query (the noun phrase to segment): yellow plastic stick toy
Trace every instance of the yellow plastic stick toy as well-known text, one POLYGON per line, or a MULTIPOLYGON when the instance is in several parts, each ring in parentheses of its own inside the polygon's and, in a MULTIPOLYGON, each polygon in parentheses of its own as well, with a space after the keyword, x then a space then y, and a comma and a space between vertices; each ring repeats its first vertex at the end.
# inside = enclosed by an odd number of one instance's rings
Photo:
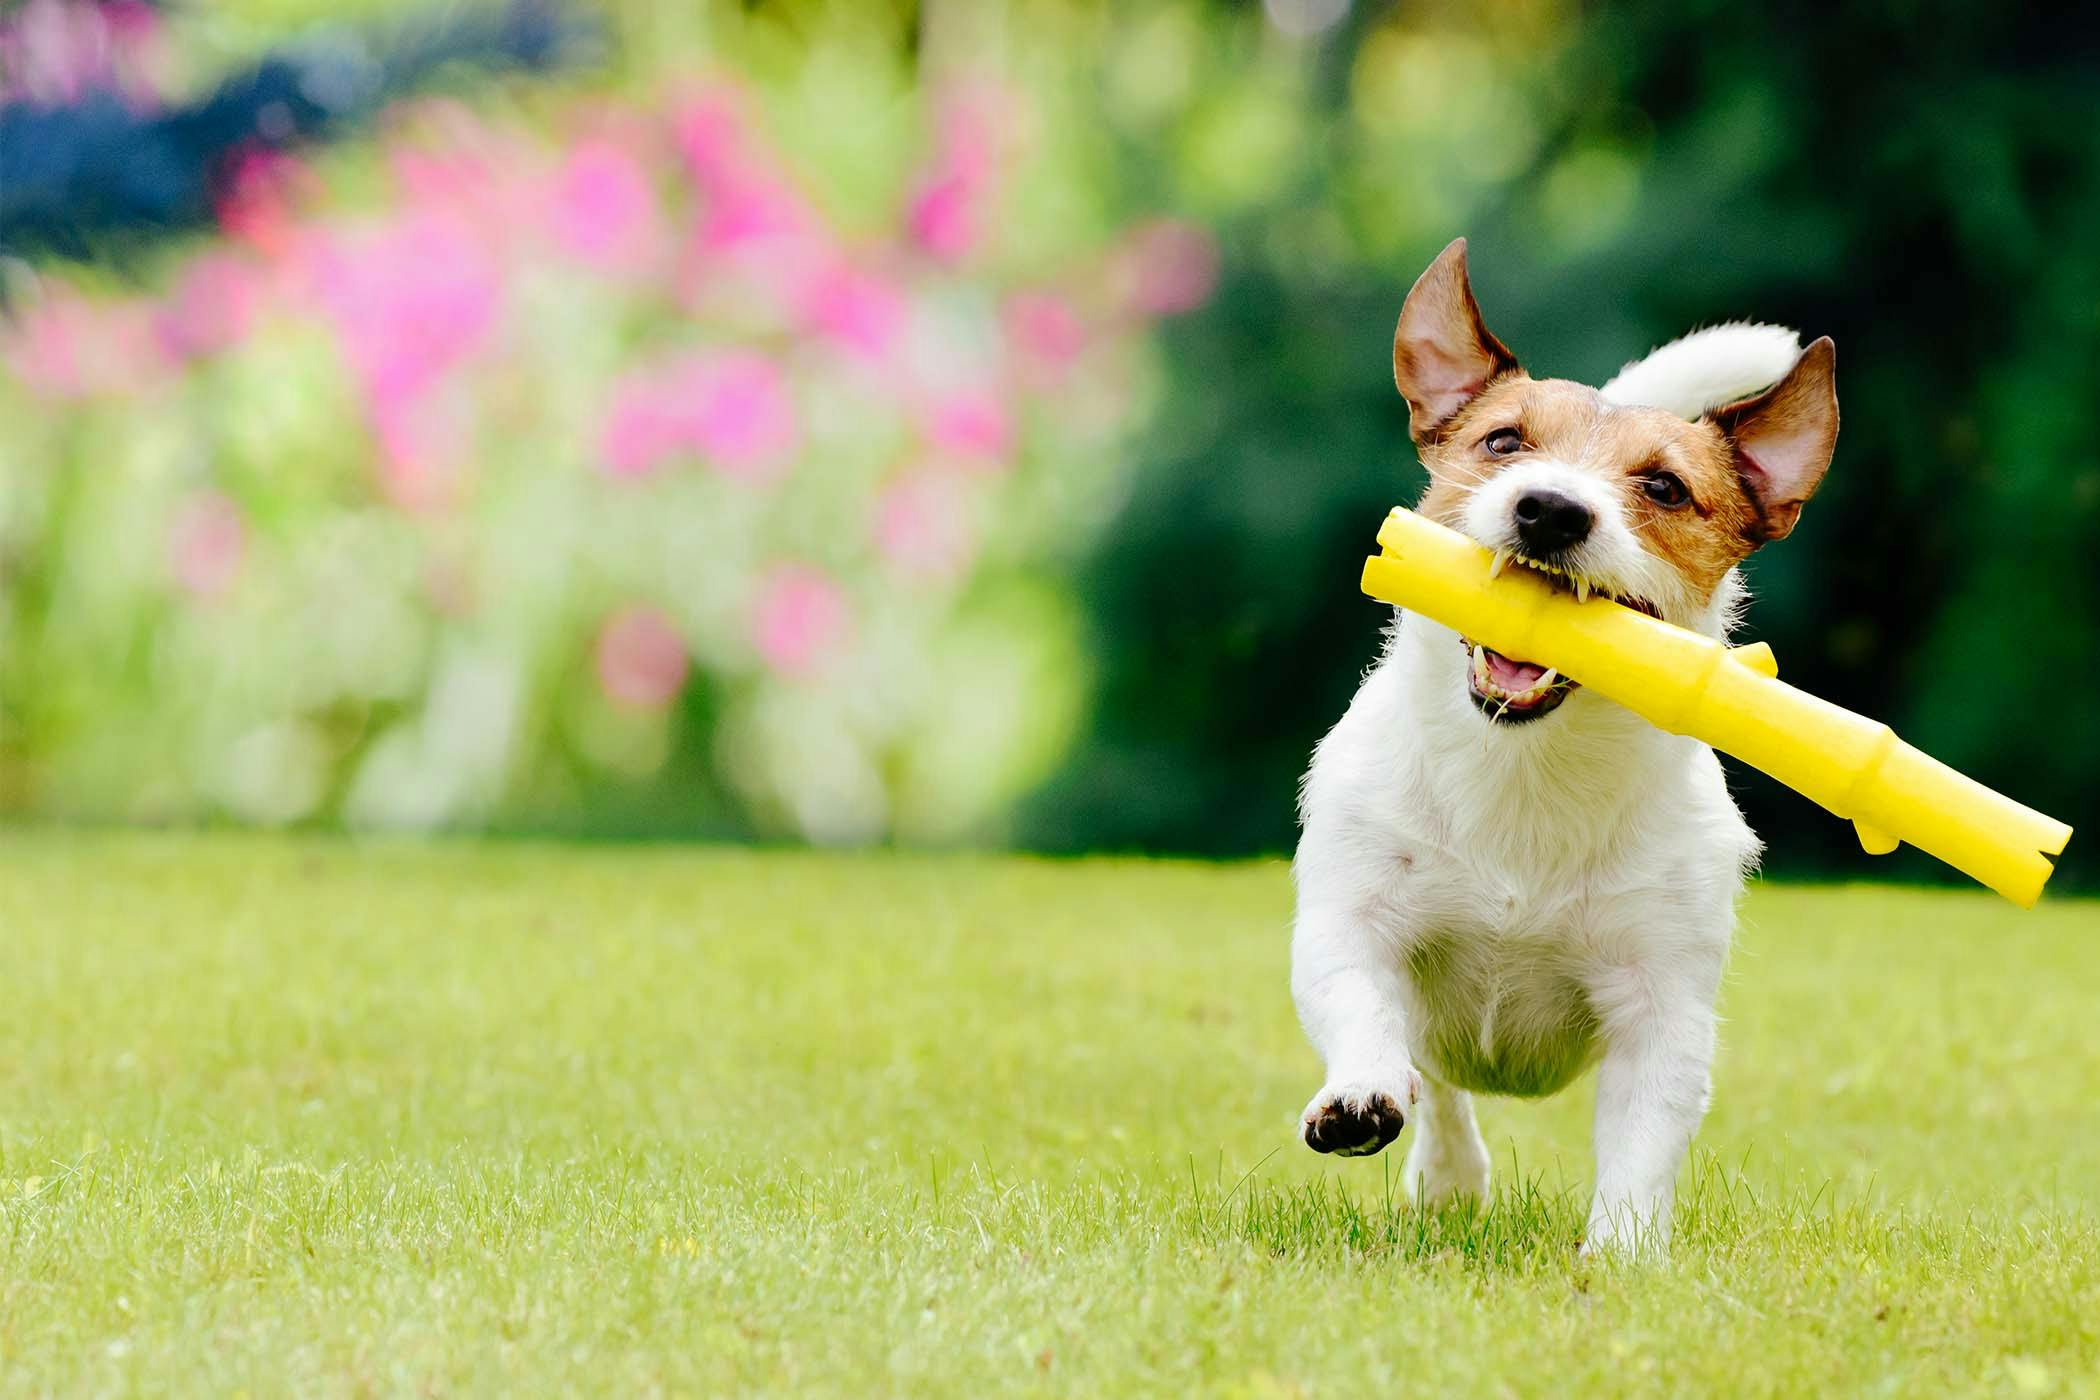
POLYGON ((1668 731, 1687 735, 1741 759, 1854 823, 1866 852, 1886 855, 1903 840, 1936 856, 2025 908, 2035 904, 2072 829, 1977 783, 1900 740, 1888 726, 1839 708, 1777 680, 1777 663, 1764 643, 1736 649, 1598 596, 1582 602, 1524 570, 1491 575, 1492 554, 1472 540, 1409 511, 1395 508, 1378 532, 1382 553, 1367 559, 1361 583, 1366 594, 1429 617, 1496 651, 1554 668, 1668 731))

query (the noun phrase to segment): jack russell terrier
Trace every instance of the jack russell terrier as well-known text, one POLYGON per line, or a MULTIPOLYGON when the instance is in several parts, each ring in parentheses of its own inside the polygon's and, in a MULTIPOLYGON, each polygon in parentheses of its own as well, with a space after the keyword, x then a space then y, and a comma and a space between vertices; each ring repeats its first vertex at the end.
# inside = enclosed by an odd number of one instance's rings
MULTIPOLYGON (((1302 1139, 1317 1152, 1373 1155, 1414 1124, 1403 1177, 1418 1203, 1487 1198, 1489 1164, 1470 1095, 1549 1096, 1596 1064, 1595 1189, 1583 1249, 1633 1249, 1667 1240, 1675 1177, 1707 1105, 1719 990, 1740 888, 1759 851, 1706 744, 1664 732, 1540 664, 1496 653, 1420 615, 1402 614, 1344 717, 1318 746, 1303 788, 1292 963, 1293 996, 1327 1075, 1302 1116, 1302 1139)), ((1743 599, 1737 566, 1752 550, 1788 535, 1830 461, 1839 424, 1831 340, 1802 349, 1783 327, 1736 324, 1694 333, 1629 366, 1601 389, 1528 375, 1481 319, 1459 239, 1444 250, 1409 292, 1394 336, 1394 374, 1430 484, 1417 510, 1494 550, 1501 567, 1533 570, 1580 597, 1595 592, 1709 636, 1727 632, 1743 599)))

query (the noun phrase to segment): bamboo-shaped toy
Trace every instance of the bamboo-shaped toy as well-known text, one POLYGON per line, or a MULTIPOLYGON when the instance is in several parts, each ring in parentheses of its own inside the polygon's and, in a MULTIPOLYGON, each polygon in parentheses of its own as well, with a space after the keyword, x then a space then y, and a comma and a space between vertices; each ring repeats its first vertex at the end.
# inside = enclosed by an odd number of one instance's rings
POLYGON ((1886 854, 1907 840, 2023 907, 2036 903, 2072 828, 1987 788, 1900 740, 1890 727, 1837 707, 1778 680, 1776 660, 1763 642, 1736 649, 1596 595, 1583 602, 1527 571, 1492 572, 1492 554, 1470 539, 1407 510, 1395 508, 1378 532, 1382 553, 1365 561, 1362 590, 1380 600, 1420 613, 1499 653, 1552 667, 1667 731, 1693 737, 1750 764, 1855 824, 1862 845, 1869 854, 1886 854))

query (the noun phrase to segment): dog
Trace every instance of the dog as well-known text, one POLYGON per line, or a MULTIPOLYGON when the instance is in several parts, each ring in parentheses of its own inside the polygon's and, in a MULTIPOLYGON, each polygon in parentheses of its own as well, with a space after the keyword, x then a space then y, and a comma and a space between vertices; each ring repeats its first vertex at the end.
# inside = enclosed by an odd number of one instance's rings
MULTIPOLYGON (((1490 1166, 1471 1095, 1550 1096, 1596 1065, 1595 1184, 1582 1250, 1631 1252, 1667 1242, 1675 1178, 1708 1104, 1719 989, 1741 889, 1760 852, 1707 745, 1663 731, 1546 667, 1488 650, 1425 617, 1397 612, 1385 646, 1343 717, 1318 745, 1302 788, 1292 951, 1292 990, 1305 1031, 1325 1062, 1325 1081, 1302 1115, 1302 1141, 1323 1154, 1373 1155, 1414 1124, 1402 1177, 1418 1204, 1487 1200, 1490 1166)), ((1799 348, 1792 330, 1744 323, 1713 328, 1665 346, 1598 389, 1529 375, 1482 321, 1460 238, 1430 265, 1405 299, 1393 343, 1394 374, 1429 481, 1418 511, 1494 550, 1498 567, 1532 571, 1583 598, 1596 593, 1716 638, 1729 631, 1744 597, 1736 566, 1755 549, 1786 537, 1829 466, 1839 426, 1831 340, 1799 348)))

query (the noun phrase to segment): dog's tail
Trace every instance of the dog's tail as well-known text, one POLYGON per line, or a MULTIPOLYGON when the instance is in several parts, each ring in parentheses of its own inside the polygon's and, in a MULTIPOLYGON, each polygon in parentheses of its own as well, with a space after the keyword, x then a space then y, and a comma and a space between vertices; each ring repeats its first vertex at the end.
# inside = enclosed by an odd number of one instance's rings
POLYGON ((1779 325, 1734 322, 1694 331, 1624 366, 1600 391, 1609 402, 1661 408, 1689 419, 1767 388, 1783 377, 1800 356, 1797 332, 1779 325))

